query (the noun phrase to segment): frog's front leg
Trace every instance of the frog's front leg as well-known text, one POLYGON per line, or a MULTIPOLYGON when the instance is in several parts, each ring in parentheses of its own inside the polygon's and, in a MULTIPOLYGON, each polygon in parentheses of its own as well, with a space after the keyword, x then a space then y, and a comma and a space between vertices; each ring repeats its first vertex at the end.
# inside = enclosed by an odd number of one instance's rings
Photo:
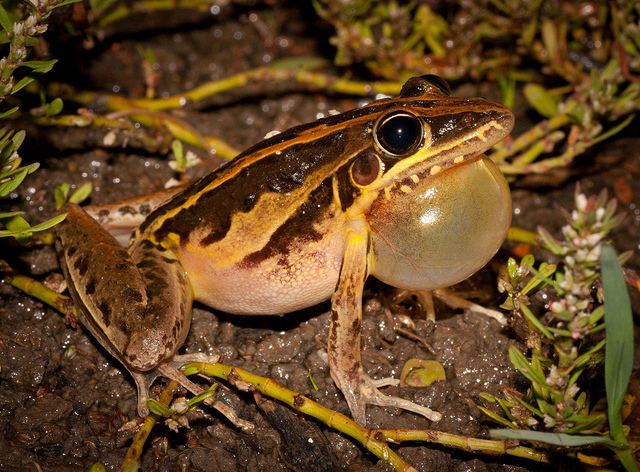
POLYGON ((367 275, 367 261, 368 237, 365 225, 357 223, 348 229, 348 233, 337 290, 332 299, 332 312, 329 335, 328 352, 331 377, 344 394, 354 419, 361 424, 365 425, 365 404, 393 407, 415 412, 437 422, 442 416, 428 408, 404 399, 383 394, 378 390, 378 386, 391 384, 388 380, 374 381, 364 372, 361 360, 361 343, 360 338, 361 326, 363 286, 367 275))

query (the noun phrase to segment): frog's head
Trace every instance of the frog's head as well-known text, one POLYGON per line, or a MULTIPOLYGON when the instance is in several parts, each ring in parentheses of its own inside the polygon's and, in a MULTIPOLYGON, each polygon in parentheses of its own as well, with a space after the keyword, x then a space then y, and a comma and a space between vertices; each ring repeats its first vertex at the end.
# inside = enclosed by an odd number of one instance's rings
POLYGON ((470 99, 451 97, 446 83, 433 75, 410 79, 390 107, 382 112, 375 122, 371 131, 374 143, 354 159, 349 169, 350 182, 360 192, 354 207, 364 215, 371 230, 370 273, 397 287, 413 289, 431 289, 454 284, 466 278, 485 264, 496 252, 504 239, 511 220, 511 200, 507 183, 495 164, 481 154, 510 133, 514 120, 512 112, 500 104, 479 98, 470 99))

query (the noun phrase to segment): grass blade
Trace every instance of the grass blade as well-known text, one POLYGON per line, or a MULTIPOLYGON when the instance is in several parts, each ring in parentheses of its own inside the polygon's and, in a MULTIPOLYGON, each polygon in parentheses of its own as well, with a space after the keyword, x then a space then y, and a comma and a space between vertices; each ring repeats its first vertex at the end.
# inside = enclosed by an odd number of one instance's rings
POLYGON ((527 430, 509 429, 491 429, 489 432, 491 437, 497 439, 509 439, 533 441, 537 441, 558 446, 569 447, 576 447, 609 442, 609 438, 605 436, 585 435, 571 435, 563 433, 551 433, 527 430))
POLYGON ((632 370, 633 352, 633 325, 630 302, 622 271, 614 249, 608 245, 603 245, 601 255, 601 264, 602 278, 605 297, 605 322, 606 336, 605 359, 605 381, 610 432, 611 438, 624 441, 624 434, 622 428, 621 408, 632 370))

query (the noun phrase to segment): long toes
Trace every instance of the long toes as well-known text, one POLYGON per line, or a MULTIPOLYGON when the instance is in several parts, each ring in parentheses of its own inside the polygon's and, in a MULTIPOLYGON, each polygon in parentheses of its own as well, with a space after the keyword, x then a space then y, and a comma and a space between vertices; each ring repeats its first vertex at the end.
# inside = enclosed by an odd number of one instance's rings
POLYGON ((429 408, 402 398, 383 394, 376 389, 376 393, 370 398, 368 402, 375 405, 397 408, 413 412, 425 417, 431 421, 436 422, 441 420, 442 416, 440 413, 429 408))
POLYGON ((378 386, 391 384, 390 379, 383 379, 379 381, 375 381, 365 376, 356 383, 350 388, 344 388, 342 389, 353 416, 354 420, 363 425, 364 425, 366 420, 365 411, 366 404, 370 404, 385 407, 399 408, 403 410, 410 411, 425 417, 431 421, 438 421, 442 418, 441 414, 426 407, 402 398, 386 395, 382 393, 378 390, 378 386))

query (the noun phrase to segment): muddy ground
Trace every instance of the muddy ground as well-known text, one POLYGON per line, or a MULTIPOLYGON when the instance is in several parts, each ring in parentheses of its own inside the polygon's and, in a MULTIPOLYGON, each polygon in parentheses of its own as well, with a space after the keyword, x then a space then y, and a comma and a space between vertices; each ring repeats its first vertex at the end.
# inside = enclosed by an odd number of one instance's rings
MULTIPOLYGON (((136 392, 129 375, 82 329, 70 329, 56 312, 0 283, 0 470, 82 470, 99 461, 110 470, 118 469, 136 425, 136 392)), ((329 29, 312 18, 312 13, 292 6, 280 10, 224 8, 218 15, 136 18, 88 50, 60 33, 50 35, 52 55, 61 59, 55 70, 59 78, 85 89, 139 96, 145 92, 139 48, 154 52, 158 66, 157 95, 171 94, 291 55, 333 56, 327 41, 329 29)), ((373 378, 398 376, 404 362, 413 357, 437 359, 444 365, 448 379, 425 389, 391 387, 386 390, 442 412, 443 420, 436 425, 412 414, 372 407, 368 408, 368 425, 389 428, 432 428, 472 436, 484 436, 491 425, 477 408, 480 392, 498 393, 506 386, 522 386, 505 353, 515 341, 513 333, 481 315, 437 306, 438 319, 435 324, 414 313, 415 332, 436 350, 433 355, 416 341, 397 334, 383 308, 393 292, 376 281, 368 281, 363 324, 363 357, 366 369, 373 378)), ((257 407, 253 396, 223 387, 220 397, 257 426, 254 435, 241 433, 213 411, 191 414, 189 428, 176 433, 157 425, 143 457, 143 470, 389 470, 388 466, 341 435, 274 403, 257 407)), ((191 332, 182 352, 220 354, 225 362, 267 376, 340 412, 348 413, 345 402, 328 375, 325 350, 329 316, 326 304, 284 317, 236 318, 196 304, 191 332), (312 376, 319 389, 313 389, 308 377, 312 376)), ((109 149, 99 145, 103 131, 48 129, 31 130, 24 157, 42 162, 42 169, 30 176, 11 202, 15 208, 27 209, 30 221, 40 221, 53 213, 53 188, 60 183, 93 182, 92 204, 101 204, 159 189, 174 175, 164 158, 132 148, 109 149)), ((587 193, 625 188, 627 219, 614 237, 618 250, 635 250, 630 267, 640 269, 640 141, 636 128, 588 153, 568 172, 558 172, 544 182, 520 181, 514 184, 514 224, 531 230, 542 223, 555 235, 564 222, 560 207, 571 208, 576 181, 587 193)), ((345 110, 358 105, 358 99, 301 90, 286 86, 274 91, 249 88, 240 95, 223 97, 200 111, 184 111, 183 117, 204 132, 217 134, 240 150, 256 142, 269 131, 311 121, 332 109, 345 110)), ((536 470, 532 463, 511 458, 476 455, 445 448, 411 444, 397 448, 400 454, 421 470, 479 471, 536 470)), ((15 249, 3 240, 3 253, 18 269, 54 284, 61 279, 52 248, 15 249)), ((507 244, 492 264, 460 289, 485 292, 482 304, 496 307, 501 301, 494 288, 495 270, 511 253, 507 244)), ((488 91, 465 87, 456 94, 486 96, 488 91)), ((527 117, 519 116, 519 127, 527 127, 527 117)))

